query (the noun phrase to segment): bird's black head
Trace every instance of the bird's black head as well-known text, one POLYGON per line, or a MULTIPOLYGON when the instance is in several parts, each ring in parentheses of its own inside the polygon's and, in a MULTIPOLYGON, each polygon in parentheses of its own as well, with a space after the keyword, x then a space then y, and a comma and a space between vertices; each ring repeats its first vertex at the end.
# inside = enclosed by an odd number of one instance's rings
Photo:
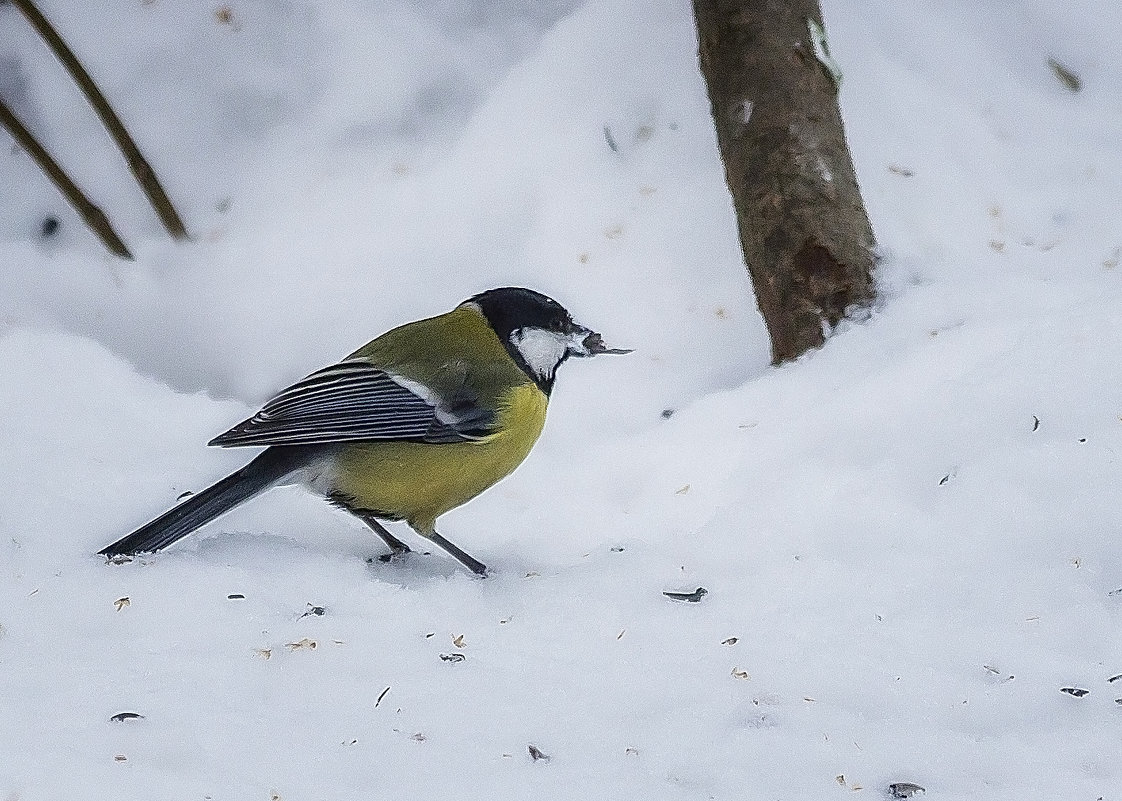
POLYGON ((599 334, 578 324, 561 304, 542 294, 525 288, 505 287, 483 292, 469 299, 464 305, 473 305, 481 312, 518 366, 548 395, 551 391, 557 367, 570 356, 585 357, 605 353, 625 353, 630 351, 607 348, 599 334))

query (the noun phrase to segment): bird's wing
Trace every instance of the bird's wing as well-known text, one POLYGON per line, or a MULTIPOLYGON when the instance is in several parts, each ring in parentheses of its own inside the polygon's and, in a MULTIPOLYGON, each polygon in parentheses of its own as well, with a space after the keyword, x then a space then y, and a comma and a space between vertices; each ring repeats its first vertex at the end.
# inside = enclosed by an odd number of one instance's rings
POLYGON ((463 386, 456 392, 439 397, 424 384, 395 375, 362 360, 351 360, 334 365, 314 373, 276 395, 255 415, 212 440, 209 444, 226 447, 278 445, 302 445, 367 440, 402 440, 441 444, 477 440, 490 434, 495 415, 478 404, 477 398, 463 386))

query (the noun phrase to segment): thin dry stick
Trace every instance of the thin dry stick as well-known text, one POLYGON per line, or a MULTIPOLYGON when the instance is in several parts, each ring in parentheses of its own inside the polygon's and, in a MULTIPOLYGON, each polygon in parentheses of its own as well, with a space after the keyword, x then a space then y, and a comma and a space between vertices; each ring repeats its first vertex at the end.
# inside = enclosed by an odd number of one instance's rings
POLYGON ((67 175, 60 166, 0 98, 0 124, 11 132, 16 142, 52 180, 91 229, 109 250, 119 257, 132 260, 133 256, 113 229, 108 219, 101 209, 90 201, 82 191, 67 175))
POLYGON ((104 96, 97 87, 88 73, 48 20, 44 17, 31 0, 12 0, 13 4, 22 12, 66 68, 98 115, 123 154, 129 167, 172 239, 184 239, 188 237, 185 226, 163 189, 151 167, 104 96))

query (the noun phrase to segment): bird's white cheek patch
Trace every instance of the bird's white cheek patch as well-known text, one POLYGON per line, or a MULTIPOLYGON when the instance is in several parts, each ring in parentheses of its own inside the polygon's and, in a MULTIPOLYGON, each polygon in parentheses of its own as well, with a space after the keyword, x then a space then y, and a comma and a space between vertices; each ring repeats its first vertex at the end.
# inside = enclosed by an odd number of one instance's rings
POLYGON ((527 364, 536 374, 543 378, 550 378, 566 354, 568 347, 567 339, 553 332, 541 328, 529 327, 516 330, 511 335, 511 341, 520 353, 527 364))

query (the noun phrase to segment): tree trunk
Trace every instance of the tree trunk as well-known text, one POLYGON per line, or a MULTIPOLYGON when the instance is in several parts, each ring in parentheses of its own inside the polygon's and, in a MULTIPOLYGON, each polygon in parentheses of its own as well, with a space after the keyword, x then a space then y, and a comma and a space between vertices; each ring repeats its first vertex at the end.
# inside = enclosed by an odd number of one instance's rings
POLYGON ((811 28, 823 29, 818 0, 694 0, 700 67, 707 84, 719 146, 735 208, 741 244, 761 312, 771 336, 773 363, 790 360, 824 343, 826 334, 849 312, 870 306, 876 293, 873 278, 875 239, 861 198, 837 102, 838 73, 832 72, 833 62, 811 28))

